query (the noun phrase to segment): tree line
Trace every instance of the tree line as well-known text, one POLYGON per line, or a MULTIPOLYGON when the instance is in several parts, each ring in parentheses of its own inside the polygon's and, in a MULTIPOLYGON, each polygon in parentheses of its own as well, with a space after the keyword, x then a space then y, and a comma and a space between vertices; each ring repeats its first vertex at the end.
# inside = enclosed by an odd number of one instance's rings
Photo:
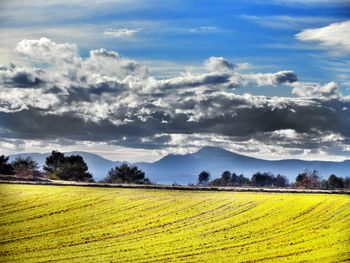
MULTIPOLYGON (((47 179, 86 182, 94 182, 93 176, 88 170, 88 166, 81 155, 74 155, 66 156, 62 153, 58 151, 52 151, 50 155, 46 159, 43 167, 43 171, 39 170, 39 164, 30 157, 23 158, 19 157, 9 163, 9 158, 0 154, 0 175, 14 176, 18 180, 43 180, 47 179)), ((203 170, 198 176, 198 185, 203 186, 242 186, 265 187, 294 187, 312 189, 333 189, 350 188, 350 177, 343 178, 332 174, 326 179, 321 179, 318 170, 311 171, 306 170, 297 175, 295 182, 290 184, 286 176, 279 174, 275 175, 269 172, 256 172, 250 178, 246 177, 242 174, 236 174, 235 172, 225 171, 219 177, 212 180, 209 172, 203 170)), ((137 167, 124 163, 109 170, 105 178, 99 182, 105 183, 138 184, 151 184, 150 179, 146 177, 144 172, 137 167)))
POLYGON ((286 176, 279 174, 275 175, 269 172, 257 172, 252 175, 251 178, 246 177, 242 174, 238 175, 234 172, 232 173, 229 171, 224 171, 219 178, 211 179, 210 173, 206 171, 202 171, 198 176, 198 181, 197 185, 204 186, 242 186, 265 187, 293 187, 309 189, 341 189, 343 188, 350 189, 350 177, 342 178, 344 177, 339 177, 333 174, 328 177, 328 179, 321 179, 318 171, 316 170, 311 171, 307 170, 303 172, 298 174, 294 183, 289 183, 288 179, 286 176))
MULTIPOLYGON (((43 171, 39 171, 39 164, 30 157, 23 158, 19 157, 10 163, 9 158, 2 155, 0 157, 0 175, 13 176, 18 180, 43 180, 47 179, 83 182, 94 182, 93 175, 88 170, 88 166, 81 155, 74 155, 66 156, 62 153, 58 151, 52 151, 51 155, 46 158, 45 164, 43 167, 43 171)), ((101 182, 112 183, 148 184, 152 183, 149 179, 145 177, 145 173, 137 168, 136 166, 130 166, 126 163, 111 169, 106 176, 101 182)), ((13 179, 13 177, 4 177, 9 179, 13 179)))

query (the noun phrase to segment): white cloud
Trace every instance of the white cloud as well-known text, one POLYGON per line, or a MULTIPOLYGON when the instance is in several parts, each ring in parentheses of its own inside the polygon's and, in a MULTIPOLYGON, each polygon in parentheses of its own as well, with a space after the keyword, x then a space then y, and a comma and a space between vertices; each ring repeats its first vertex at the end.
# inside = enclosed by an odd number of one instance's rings
POLYGON ((252 21, 260 25, 272 28, 293 30, 306 28, 304 26, 312 26, 316 25, 320 23, 327 23, 332 22, 333 19, 329 17, 315 16, 289 16, 285 15, 265 16, 242 15, 240 17, 247 20, 252 21))
POLYGON ((339 52, 343 52, 350 53, 350 20, 331 24, 321 28, 310 29, 306 29, 296 35, 296 37, 298 40, 310 42, 318 42, 321 46, 332 49, 339 52))
POLYGON ((272 2, 285 5, 299 5, 297 6, 304 5, 342 5, 346 5, 350 3, 350 0, 272 0, 272 2))
POLYGON ((17 112, 28 109, 30 107, 34 107, 43 110, 47 110, 54 105, 56 105, 60 102, 57 96, 53 94, 45 94, 42 90, 34 89, 21 89, 13 88, 9 90, 5 89, 0 89, 0 112, 17 112))
POLYGON ((43 62, 49 64, 47 65, 53 64, 62 63, 68 64, 72 63, 75 64, 80 62, 80 58, 76 45, 67 43, 63 44, 57 44, 49 39, 47 38, 41 38, 38 40, 28 40, 24 39, 17 44, 15 51, 24 56, 28 57, 32 61, 41 63, 43 62))
POLYGON ((207 70, 210 71, 229 72, 236 68, 236 65, 232 63, 231 63, 222 57, 211 57, 205 61, 204 64, 207 70))
POLYGON ((136 61, 122 57, 118 53, 113 51, 109 51, 105 49, 100 49, 96 50, 90 50, 90 57, 84 61, 83 66, 84 69, 97 75, 113 77, 116 77, 122 80, 129 76, 136 76, 142 78, 146 77, 148 74, 148 68, 136 61))
POLYGON ((130 38, 134 36, 134 35, 140 31, 140 29, 130 29, 122 28, 120 29, 108 29, 103 32, 103 34, 109 36, 109 37, 118 38, 130 38))
POLYGON ((341 96, 338 85, 336 82, 330 82, 323 85, 321 85, 317 83, 309 83, 297 82, 290 85, 294 87, 292 93, 298 96, 303 97, 329 98, 328 99, 336 98, 341 96))
POLYGON ((219 30, 220 29, 214 26, 200 26, 202 27, 191 28, 189 31, 193 33, 208 32, 214 32, 219 30))
POLYGON ((272 132, 271 134, 274 138, 275 137, 282 139, 286 138, 292 140, 301 139, 301 137, 295 130, 291 129, 280 129, 282 130, 277 130, 272 132))
POLYGON ((0 20, 8 22, 11 24, 17 24, 21 22, 25 16, 27 24, 33 24, 37 23, 42 25, 48 22, 64 22, 68 19, 80 19, 90 17, 97 13, 105 13, 112 10, 113 14, 125 13, 126 11, 138 9, 149 4, 148 2, 143 0, 101 0, 97 1, 75 0, 66 1, 58 0, 47 1, 43 0, 28 0, 24 1, 18 0, 11 0, 9 1, 1 1, 1 7, 2 11, 0 14, 0 20))

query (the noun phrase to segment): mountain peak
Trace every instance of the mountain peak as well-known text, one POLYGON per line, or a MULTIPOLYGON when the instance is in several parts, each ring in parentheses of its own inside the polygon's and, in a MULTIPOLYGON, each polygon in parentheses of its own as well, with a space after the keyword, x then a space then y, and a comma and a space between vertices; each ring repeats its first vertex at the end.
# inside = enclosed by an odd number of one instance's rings
POLYGON ((228 151, 222 148, 213 146, 205 146, 203 147, 197 151, 197 153, 200 152, 208 152, 219 151, 223 151, 228 152, 228 151))
POLYGON ((210 146, 207 146, 203 147, 193 154, 196 155, 229 155, 231 156, 236 155, 240 155, 236 153, 235 153, 219 147, 210 146))

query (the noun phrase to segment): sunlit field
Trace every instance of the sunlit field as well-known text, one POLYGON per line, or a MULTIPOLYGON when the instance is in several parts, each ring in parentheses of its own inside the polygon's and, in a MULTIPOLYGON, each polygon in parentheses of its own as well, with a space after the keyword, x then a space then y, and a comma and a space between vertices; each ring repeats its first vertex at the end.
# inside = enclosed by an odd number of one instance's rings
POLYGON ((310 194, 216 192, 103 188, 64 186, 10 185, 0 184, 0 219, 0 262, 52 262, 56 261, 75 262, 287 262, 309 261, 314 262, 350 262, 350 195, 310 194))

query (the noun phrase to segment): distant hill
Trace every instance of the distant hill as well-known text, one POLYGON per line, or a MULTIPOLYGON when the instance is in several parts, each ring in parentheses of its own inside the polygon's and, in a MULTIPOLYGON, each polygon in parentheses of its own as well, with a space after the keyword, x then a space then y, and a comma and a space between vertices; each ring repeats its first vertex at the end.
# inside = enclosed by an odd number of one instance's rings
MULTIPOLYGON (((234 153, 218 147, 205 147, 194 153, 181 155, 170 154, 153 163, 140 162, 134 164, 146 172, 146 176, 156 183, 161 183, 168 184, 175 183, 182 184, 195 183, 198 175, 202 170, 210 171, 212 179, 220 176, 225 169, 240 174, 242 173, 249 177, 257 171, 269 171, 276 174, 279 173, 287 176, 293 182, 297 174, 307 169, 311 170, 316 169, 320 171, 321 176, 326 178, 333 173, 339 176, 350 176, 350 160, 339 162, 322 161, 282 160, 273 161, 260 159, 234 153)), ((87 163, 96 180, 104 178, 110 168, 120 165, 122 162, 108 160, 96 154, 84 152, 69 152, 65 155, 77 154, 81 155, 87 163)), ((23 157, 30 155, 42 166, 46 158, 49 154, 28 153, 10 156, 10 161, 19 155, 23 157)))

